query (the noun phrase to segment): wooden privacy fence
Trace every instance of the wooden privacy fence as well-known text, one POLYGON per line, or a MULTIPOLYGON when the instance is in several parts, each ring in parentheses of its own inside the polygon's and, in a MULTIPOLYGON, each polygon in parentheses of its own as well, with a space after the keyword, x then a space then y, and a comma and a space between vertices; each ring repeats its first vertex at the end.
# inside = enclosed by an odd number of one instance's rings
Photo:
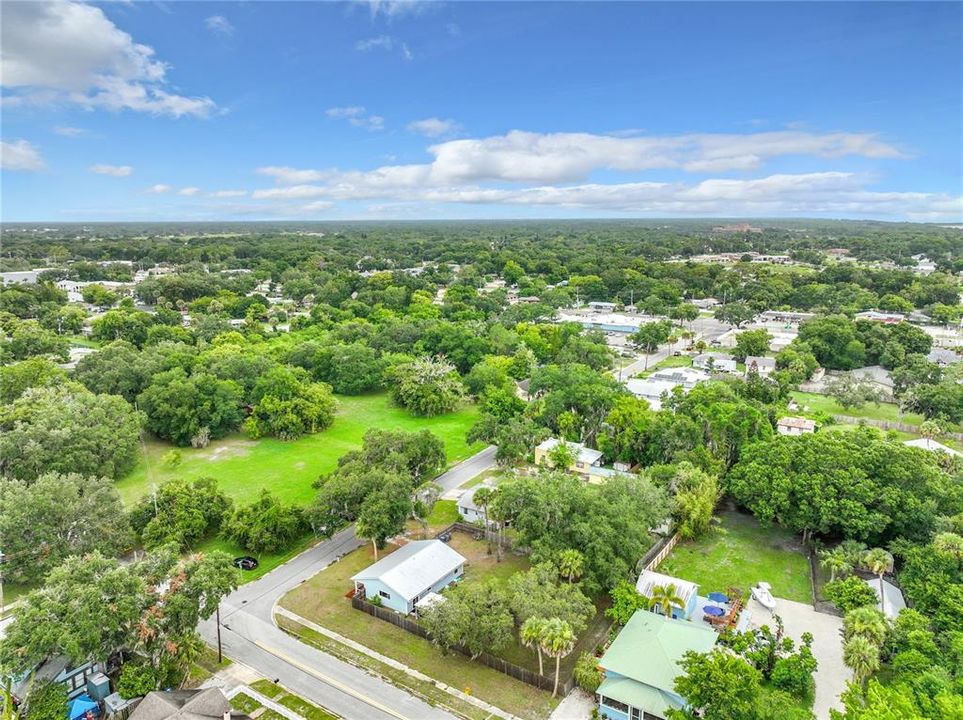
MULTIPOLYGON (((511 677, 543 690, 551 691, 554 685, 554 677, 546 677, 488 653, 482 653, 474 660, 511 677)), ((388 622, 414 635, 428 639, 428 634, 420 624, 387 608, 376 606, 356 596, 351 598, 352 607, 380 619, 388 622)), ((563 697, 569 694, 576 684, 571 673, 562 674, 559 681, 559 692, 563 697)), ((461 654, 470 658, 471 654, 461 646, 453 648, 461 654)))

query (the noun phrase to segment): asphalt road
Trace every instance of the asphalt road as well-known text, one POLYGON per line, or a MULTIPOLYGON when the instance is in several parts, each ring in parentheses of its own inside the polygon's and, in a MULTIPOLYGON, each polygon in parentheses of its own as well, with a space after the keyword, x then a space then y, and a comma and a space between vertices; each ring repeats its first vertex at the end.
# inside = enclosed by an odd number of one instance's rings
MULTIPOLYGON (((452 720, 452 715, 429 705, 404 691, 351 665, 307 645, 288 635, 275 626, 273 620, 273 606, 284 594, 365 542, 355 536, 352 526, 307 550, 256 581, 244 585, 222 601, 220 609, 222 647, 226 655, 253 668, 268 678, 275 679, 298 694, 350 720, 452 720)), ((446 490, 453 489, 494 465, 495 449, 492 445, 443 473, 435 480, 446 490)), ((209 644, 217 646, 217 625, 213 617, 199 625, 199 632, 209 644)))

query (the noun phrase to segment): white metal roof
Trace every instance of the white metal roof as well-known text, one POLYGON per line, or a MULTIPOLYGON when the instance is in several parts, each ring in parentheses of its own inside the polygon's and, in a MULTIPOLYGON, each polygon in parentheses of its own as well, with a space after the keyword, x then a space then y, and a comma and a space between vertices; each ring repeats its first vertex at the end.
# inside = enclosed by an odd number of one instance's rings
POLYGON ((874 592, 877 599, 877 605, 887 618, 893 618, 897 616, 901 610, 907 607, 901 590, 887 580, 883 579, 883 599, 880 603, 880 584, 878 578, 864 580, 866 583, 874 592))
POLYGON ((410 542, 352 577, 354 581, 379 580, 396 592, 405 600, 410 600, 423 591, 466 562, 465 558, 446 544, 438 540, 423 540, 410 542))
POLYGON ((934 440, 926 438, 918 438, 912 440, 904 441, 904 445, 917 448, 928 450, 932 452, 943 452, 953 456, 963 456, 963 454, 956 450, 934 440))
MULTIPOLYGON (((599 461, 603 457, 603 452, 587 447, 582 443, 566 442, 567 446, 576 454, 578 462, 591 465, 599 461)), ((549 452, 559 444, 560 440, 556 438, 549 438, 538 445, 538 449, 549 452)))
POLYGON ((653 587, 673 585, 678 596, 682 601, 683 607, 687 607, 690 597, 698 594, 698 586, 694 583, 646 569, 640 576, 636 586, 639 593, 651 599, 653 587))

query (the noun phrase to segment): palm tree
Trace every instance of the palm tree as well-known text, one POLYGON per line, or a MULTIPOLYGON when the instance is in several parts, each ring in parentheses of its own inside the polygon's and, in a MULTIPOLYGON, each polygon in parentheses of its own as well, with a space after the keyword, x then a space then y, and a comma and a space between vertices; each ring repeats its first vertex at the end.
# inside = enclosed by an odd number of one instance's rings
POLYGON ((583 571, 584 561, 584 556, 578 550, 572 549, 566 549, 561 552, 559 556, 559 567, 560 573, 568 579, 569 583, 573 583, 576 577, 580 577, 583 571))
POLYGON ((651 591, 651 603, 653 607, 657 607, 661 610, 668 620, 672 618, 672 613, 673 607, 683 608, 683 599, 677 594, 675 584, 670 584, 663 586, 654 586, 651 591))
POLYGON ((843 661, 852 670, 854 679, 859 683, 861 689, 865 689, 865 681, 880 667, 880 649, 864 636, 858 635, 845 641, 843 648, 843 661))
POLYGON ((963 536, 950 532, 942 532, 937 534, 933 541, 934 549, 939 553, 955 558, 958 564, 963 563, 963 536))
POLYGON ((866 552, 863 558, 863 565, 879 578, 880 596, 880 605, 881 608, 884 596, 883 585, 883 575, 892 571, 894 563, 893 555, 881 548, 875 548, 866 552))
POLYGON ((567 656, 575 646, 577 638, 570 624, 566 621, 556 618, 545 621, 541 638, 541 646, 545 653, 556 660, 555 677, 552 697, 556 697, 558 688, 561 658, 567 656))
POLYGON ((838 547, 842 549, 851 565, 856 566, 860 564, 868 546, 864 543, 854 540, 848 539, 841 542, 838 547))
POLYGON ((888 630, 887 622, 881 612, 870 606, 864 606, 852 610, 845 615, 844 622, 844 636, 847 640, 857 636, 866 638, 877 647, 881 647, 885 641, 888 630))
POLYGON ((488 508, 492 498, 493 490, 491 487, 483 486, 476 489, 473 496, 474 503, 482 510, 483 516, 484 532, 487 545, 487 552, 490 556, 492 552, 492 546, 491 535, 488 516, 488 508))
POLYGON ((836 579, 837 572, 841 575, 848 574, 853 568, 848 555, 842 547, 838 546, 830 550, 820 552, 821 564, 831 572, 830 583, 836 579))
POLYGON ((520 629, 520 640, 523 645, 528 648, 533 648, 536 650, 539 664, 539 675, 544 675, 543 668, 543 660, 541 640, 543 635, 546 621, 545 619, 532 616, 528 618, 522 625, 520 629))

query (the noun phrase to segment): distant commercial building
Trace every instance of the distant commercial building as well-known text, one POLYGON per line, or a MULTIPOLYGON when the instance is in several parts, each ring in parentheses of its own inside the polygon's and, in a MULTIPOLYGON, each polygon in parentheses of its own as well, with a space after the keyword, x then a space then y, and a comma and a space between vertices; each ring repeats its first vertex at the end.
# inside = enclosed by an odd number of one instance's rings
POLYGON ((27 284, 36 283, 40 274, 51 268, 38 268, 33 270, 19 271, 0 272, 0 281, 3 285, 22 284, 27 284))
POLYGON ((906 316, 900 313, 890 312, 882 312, 874 310, 870 310, 855 314, 854 319, 875 322, 880 322, 886 324, 897 324, 905 320, 906 316))
POLYGON ((752 226, 747 223, 740 223, 736 224, 731 224, 713 227, 712 231, 718 233, 759 233, 764 232, 762 228, 752 226))

